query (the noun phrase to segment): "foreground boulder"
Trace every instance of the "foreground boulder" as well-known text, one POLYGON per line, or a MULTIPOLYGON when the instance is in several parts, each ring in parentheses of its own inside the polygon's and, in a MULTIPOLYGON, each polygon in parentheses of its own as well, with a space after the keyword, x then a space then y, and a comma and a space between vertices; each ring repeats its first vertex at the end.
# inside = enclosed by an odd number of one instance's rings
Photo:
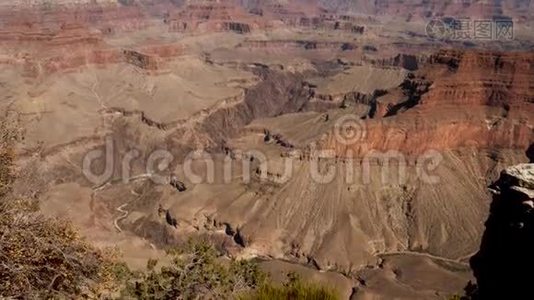
POLYGON ((534 270, 534 164, 522 164, 505 169, 496 183, 491 187, 494 194, 494 198, 479 252, 470 260, 478 285, 477 299, 534 299, 534 292, 530 277, 525 275, 534 270))

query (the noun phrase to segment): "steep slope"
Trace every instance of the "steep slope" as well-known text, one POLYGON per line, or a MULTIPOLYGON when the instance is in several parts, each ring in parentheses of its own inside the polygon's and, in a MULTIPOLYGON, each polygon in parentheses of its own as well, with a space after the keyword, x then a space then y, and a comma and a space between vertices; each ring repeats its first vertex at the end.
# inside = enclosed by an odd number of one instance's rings
MULTIPOLYGON (((431 74, 443 74, 441 69, 452 74, 435 83, 417 106, 398 114, 379 119, 362 120, 357 130, 366 130, 353 144, 341 139, 333 126, 332 131, 307 131, 314 126, 325 128, 336 124, 336 120, 343 120, 347 113, 328 112, 329 120, 325 122, 322 114, 310 114, 302 118, 291 117, 293 130, 289 131, 281 117, 267 120, 261 125, 270 136, 278 135, 279 147, 263 146, 262 130, 253 129, 234 142, 235 149, 258 151, 267 155, 269 169, 260 172, 260 177, 275 183, 259 194, 261 200, 254 200, 254 210, 249 212, 247 186, 242 186, 244 195, 237 199, 220 191, 222 203, 198 196, 195 191, 211 190, 208 184, 186 193, 192 198, 185 196, 175 205, 176 213, 185 218, 191 211, 183 211, 182 207, 203 207, 215 214, 213 218, 240 227, 243 236, 248 236, 250 248, 259 253, 274 255, 297 253, 296 257, 312 259, 323 268, 350 264, 365 265, 373 255, 382 252, 369 245, 378 240, 381 251, 422 251, 455 259, 463 258, 474 251, 487 208, 487 193, 485 186, 504 162, 517 162, 525 159, 525 150, 534 141, 531 120, 534 113, 529 80, 533 59, 529 54, 501 55, 474 52, 463 54, 457 70, 450 70, 447 63, 430 64, 427 70, 421 71, 432 79, 431 74), (315 152, 308 144, 316 141, 316 149, 333 152, 318 164, 325 173, 331 165, 337 168, 337 174, 325 184, 320 184, 311 176, 315 152), (276 158, 278 153, 293 159, 293 174, 284 181, 284 158, 276 158), (430 172, 440 182, 431 184, 421 174, 421 167, 430 172), (462 94, 462 84, 480 85, 480 88, 469 87, 462 94), (331 244, 346 245, 337 249, 342 252, 333 253, 331 244), (500 92, 512 94, 513 98, 494 96, 500 92), (347 179, 347 168, 353 168, 353 179, 347 179), (509 77, 506 87, 491 82, 500 82, 509 77), (479 81, 465 78, 485 74, 479 81), (347 158, 355 158, 354 166, 349 167, 347 158), (495 60, 501 60, 502 66, 495 69, 495 60), (461 93, 462 99, 448 90, 461 93), (378 225, 375 218, 384 221, 383 225, 378 225), (392 169, 399 172, 399 176, 390 173, 392 169), (273 243, 273 239, 280 240, 281 244, 273 243)), ((449 56, 445 53, 441 53, 438 60, 449 56)))

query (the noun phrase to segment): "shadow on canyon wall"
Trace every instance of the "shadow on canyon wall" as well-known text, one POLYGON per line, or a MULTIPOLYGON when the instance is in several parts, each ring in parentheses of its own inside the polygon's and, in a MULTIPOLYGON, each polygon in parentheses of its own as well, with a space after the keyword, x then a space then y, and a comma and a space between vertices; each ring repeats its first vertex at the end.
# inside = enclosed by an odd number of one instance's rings
POLYGON ((530 162, 530 163, 534 163, 534 144, 533 144, 527 149, 526 153, 526 157, 527 156, 530 162))
MULTIPOLYGON (((485 224, 486 229, 483 235, 479 252, 471 258, 470 264, 477 281, 477 287, 470 282, 465 290, 467 295, 474 299, 534 299, 534 285, 530 273, 534 268, 534 203, 530 192, 518 191, 516 186, 526 186, 503 172, 499 180, 489 187, 493 191, 493 199, 490 209, 490 214, 485 224)), ((527 151, 527 156, 532 164, 534 161, 534 143, 527 151)), ((527 177, 534 172, 534 165, 530 164, 525 171, 527 177)))

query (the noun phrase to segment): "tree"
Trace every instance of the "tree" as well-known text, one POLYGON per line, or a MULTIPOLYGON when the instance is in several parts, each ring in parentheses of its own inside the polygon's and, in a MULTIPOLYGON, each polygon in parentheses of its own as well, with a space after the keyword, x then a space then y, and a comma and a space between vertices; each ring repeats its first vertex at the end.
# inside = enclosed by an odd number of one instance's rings
POLYGON ((128 283, 126 288, 123 292, 123 296, 145 299, 195 299, 199 298, 222 299, 258 288, 263 285, 267 278, 265 274, 261 272, 258 265, 249 261, 241 261, 224 259, 220 253, 207 240, 199 239, 191 239, 184 247, 169 251, 173 262, 168 266, 163 266, 158 270, 156 270, 157 261, 149 261, 147 267, 149 271, 145 273, 138 273, 136 278, 128 283))
POLYGON ((21 200, 0 203, 0 258, 0 295, 17 298, 29 298, 33 299, 54 297, 73 298, 84 295, 89 296, 100 296, 112 293, 118 289, 117 276, 123 270, 128 270, 125 266, 117 262, 116 253, 109 251, 96 249, 80 237, 77 232, 69 222, 57 219, 47 218, 37 213, 34 205, 30 202, 21 200))
POLYGON ((0 126, 1 131, 0 142, 0 297, 37 299, 46 298, 78 298, 84 295, 90 297, 99 297, 110 294, 119 289, 120 275, 128 273, 127 268, 116 259, 116 253, 109 250, 100 250, 93 247, 79 236, 77 232, 69 222, 57 219, 47 218, 38 213, 38 204, 35 199, 16 199, 10 193, 12 183, 15 177, 12 170, 14 156, 12 147, 14 134, 13 129, 4 122, 0 126))
POLYGON ((6 121, 2 121, 0 124, 0 198, 4 197, 9 193, 14 177, 12 170, 12 166, 14 158, 13 143, 17 136, 15 131, 13 127, 6 121))
POLYGON ((192 239, 181 250, 168 252, 172 259, 171 265, 162 267, 156 271, 157 261, 149 261, 147 266, 149 272, 137 274, 137 278, 129 282, 123 293, 123 297, 132 297, 140 299, 231 299, 254 300, 286 299, 319 300, 335 300, 340 298, 334 290, 310 283, 303 282, 296 273, 289 273, 287 282, 283 284, 276 284, 269 280, 268 276, 260 270, 259 265, 253 262, 242 260, 231 260, 223 259, 220 253, 206 240, 196 240, 192 239))

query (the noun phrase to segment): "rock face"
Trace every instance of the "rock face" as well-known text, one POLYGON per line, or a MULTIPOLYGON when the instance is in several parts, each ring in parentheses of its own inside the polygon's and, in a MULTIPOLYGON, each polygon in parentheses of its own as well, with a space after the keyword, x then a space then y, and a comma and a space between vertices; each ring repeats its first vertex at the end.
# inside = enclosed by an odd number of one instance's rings
POLYGON ((167 59, 181 55, 185 48, 179 44, 166 44, 164 45, 155 45, 140 47, 137 49, 131 49, 123 50, 123 57, 119 58, 115 63, 124 61, 141 69, 152 72, 158 71, 159 72, 163 71, 167 59))
POLYGON ((298 13, 306 11, 308 16, 313 15, 318 16, 325 11, 330 11, 342 14, 388 15, 408 19, 407 20, 447 16, 478 18, 504 18, 509 17, 519 21, 531 19, 534 8, 529 0, 514 0, 506 1, 494 0, 490 1, 478 0, 452 1, 428 0, 381 0, 377 1, 357 0, 301 0, 288 2, 286 1, 251 1, 241 0, 242 4, 258 14, 267 15, 275 15, 294 24, 298 24, 301 19, 305 21, 306 17, 298 13))
MULTIPOLYGON (((197 197, 194 187, 184 193, 180 201, 172 205, 171 210, 181 218, 186 218, 200 207, 207 207, 212 217, 222 223, 238 225, 247 242, 247 249, 266 256, 283 256, 302 263, 313 263, 324 269, 348 268, 352 263, 358 266, 372 264, 377 255, 410 251, 428 253, 461 262, 477 248, 487 210, 485 178, 495 170, 502 159, 510 159, 512 164, 524 159, 523 152, 534 140, 528 117, 532 115, 532 102, 509 99, 511 109, 506 116, 502 116, 503 108, 479 101, 448 105, 458 100, 453 97, 444 97, 434 106, 425 107, 425 97, 432 94, 438 79, 449 80, 459 86, 465 82, 456 82, 455 75, 463 79, 468 70, 451 68, 444 52, 439 60, 422 66, 397 87, 393 87, 387 94, 378 93, 377 98, 381 101, 390 96, 402 107, 395 112, 382 112, 381 118, 355 119, 356 125, 363 124, 354 144, 342 141, 329 130, 341 116, 367 116, 367 112, 359 108, 370 105, 366 99, 354 97, 353 106, 328 112, 328 118, 317 112, 297 113, 302 106, 315 97, 313 84, 307 84, 296 90, 287 85, 293 79, 295 84, 306 78, 277 77, 281 74, 263 74, 264 81, 246 94, 247 105, 235 107, 216 114, 202 127, 203 136, 214 143, 211 150, 229 140, 230 148, 244 151, 266 147, 277 154, 271 157, 274 168, 257 171, 252 183, 244 187, 237 182, 230 188, 201 185, 224 201, 197 197), (302 154, 312 142, 321 150, 334 150, 335 158, 324 158, 324 171, 331 164, 335 166, 336 173, 331 182, 321 185, 310 178, 311 158, 302 154), (442 181, 434 186, 418 179, 416 175, 420 166, 417 160, 431 149, 444 159, 436 172, 442 181), (348 150, 358 158, 353 164, 357 167, 377 171, 371 178, 347 182, 348 150), (406 162, 409 176, 405 182, 381 181, 380 169, 386 166, 396 168, 406 162), (284 175, 277 151, 294 154, 296 165, 292 177, 287 182, 280 182, 284 175), (295 97, 281 107, 275 101, 288 93, 295 97), (261 116, 266 119, 253 123, 248 131, 238 129, 261 116), (261 140, 249 148, 238 148, 248 140, 261 140), (486 122, 494 118, 499 121, 495 125, 486 122), (282 143, 270 142, 276 135, 282 143), (332 250, 332 244, 344 245, 332 250), (269 113, 261 110, 273 108, 269 113), (188 206, 188 211, 179 210, 188 206)), ((528 55, 507 57, 507 65, 529 60, 528 55)), ((462 57, 486 57, 485 52, 456 55, 460 66, 462 57)), ((492 66, 487 72, 496 79, 507 75, 510 70, 491 75, 492 66)), ((494 88, 484 83, 484 89, 494 88)))
POLYGON ((294 3, 279 3, 266 1, 252 5, 243 4, 239 5, 236 1, 227 0, 219 1, 205 1, 191 2, 185 5, 179 13, 167 17, 165 21, 173 31, 231 31, 239 33, 247 33, 254 29, 274 27, 279 26, 280 21, 286 26, 317 30, 334 30, 352 33, 359 35, 365 33, 365 27, 361 24, 362 19, 340 13, 329 12, 323 9, 317 4, 313 5, 294 3))
POLYGON ((486 19, 497 18, 511 18, 520 22, 533 19, 534 6, 527 0, 493 1, 473 0, 458 1, 422 0, 384 0, 371 2, 363 0, 308 0, 288 1, 274 0, 258 1, 236 0, 217 0, 187 1, 183 0, 107 1, 55 1, 25 1, 6 3, 0 3, 0 8, 9 9, 16 13, 1 14, 3 20, 20 24, 29 23, 38 23, 44 20, 58 19, 69 22, 73 21, 96 24, 102 30, 109 33, 137 30, 148 27, 150 22, 147 16, 166 17, 174 30, 197 30, 200 23, 212 23, 208 27, 215 28, 225 20, 247 18, 246 24, 266 24, 262 21, 255 23, 263 17, 272 20, 281 20, 287 25, 320 29, 330 29, 341 30, 361 34, 366 30, 355 14, 386 15, 404 18, 409 20, 419 18, 425 19, 446 16, 465 17, 486 19), (175 14, 176 8, 182 8, 182 12, 175 14), (250 18, 250 14, 257 16, 256 21, 250 18))
POLYGON ((73 1, 66 1, 63 3, 42 3, 38 5, 31 5, 27 3, 21 3, 12 7, 0 11, 0 18, 3 21, 1 25, 22 29, 47 27, 52 29, 60 27, 64 24, 89 24, 107 34, 138 30, 146 28, 150 23, 147 17, 147 13, 144 8, 136 5, 128 6, 120 6, 116 1, 87 1, 87 3, 81 3, 73 1))
POLYGON ((396 56, 384 59, 372 60, 370 62, 375 65, 382 66, 394 66, 403 68, 407 70, 414 71, 418 69, 420 65, 425 63, 428 59, 427 57, 423 56, 412 55, 406 54, 397 54, 396 56))
POLYGON ((285 49, 289 50, 293 49, 316 50, 350 51, 358 48, 356 44, 348 42, 328 41, 300 40, 247 40, 242 43, 238 46, 241 47, 251 49, 285 49))
POLYGON ((251 27, 249 24, 236 22, 226 22, 222 23, 223 30, 228 31, 230 31, 242 34, 251 32, 251 27))
MULTIPOLYGON (((339 157, 348 156, 364 157, 369 149, 384 151, 395 149, 404 153, 418 154, 430 149, 443 150, 473 146, 481 149, 506 148, 527 149, 534 141, 534 134, 532 130, 531 117, 534 113, 534 55, 530 53, 505 53, 470 51, 442 51, 430 58, 428 64, 400 86, 401 100, 392 103, 383 116, 386 118, 362 121, 366 137, 362 142, 348 145, 339 142, 335 134, 328 135, 321 142, 321 149, 334 149, 339 157)), ((378 98, 379 108, 384 106, 383 98, 378 98)), ((391 95, 396 95, 394 90, 391 95)))
POLYGON ((180 12, 166 17, 164 21, 169 27, 169 31, 186 32, 203 32, 228 31, 243 34, 249 33, 254 29, 263 28, 267 27, 267 23, 262 17, 247 13, 242 7, 237 5, 234 1, 227 0, 219 1, 205 1, 191 2, 184 6, 180 12))
POLYGON ((361 20, 355 17, 341 14, 328 13, 324 11, 308 11, 306 14, 306 10, 301 7, 291 7, 279 5, 272 5, 270 6, 266 6, 260 10, 260 15, 273 19, 278 19, 288 26, 318 30, 335 30, 358 34, 363 34, 365 31, 365 26, 361 26, 361 20))
POLYGON ((124 55, 127 63, 133 64, 134 65, 143 69, 152 70, 158 69, 158 63, 157 58, 151 57, 152 56, 137 51, 131 50, 124 50, 124 55))
POLYGON ((409 18, 418 17, 452 16, 473 18, 478 17, 484 18, 501 17, 507 16, 516 19, 524 20, 532 17, 532 13, 534 9, 530 1, 526 0, 496 1, 470 0, 460 1, 420 0, 407 0, 403 1, 393 0, 367 1, 363 0, 350 1, 346 0, 317 0, 323 7, 338 11, 347 11, 372 14, 404 16, 409 18))
POLYGON ((483 299, 532 299, 534 295, 531 282, 527 275, 534 267, 534 259, 532 255, 534 248, 534 164, 522 164, 505 169, 501 174, 500 179, 494 184, 495 192, 490 215, 486 223, 486 228, 479 252, 471 260, 471 265, 478 282, 478 298, 483 299))
POLYGON ((516 107, 530 103, 534 103, 534 88, 531 83, 534 72, 534 54, 530 52, 509 52, 505 53, 470 51, 465 52, 459 51, 444 50, 430 58, 431 63, 446 65, 454 76, 448 76, 436 82, 434 88, 423 101, 425 106, 448 105, 483 105, 507 107, 516 107), (444 98, 449 99, 446 103, 444 98))
POLYGON ((103 65, 127 62, 145 70, 160 70, 166 58, 178 56, 183 53, 184 47, 176 43, 163 43, 151 41, 137 45, 131 49, 127 49, 107 44, 106 38, 121 31, 140 30, 146 27, 138 25, 143 22, 147 22, 148 18, 133 7, 118 7, 109 3, 98 5, 94 3, 80 6, 59 6, 44 10, 36 8, 21 7, 8 16, 5 11, 0 10, 1 17, 5 17, 0 25, 0 47, 8 49, 13 57, 0 63, 19 65, 24 69, 25 76, 35 78, 63 71, 70 71, 89 65, 103 65))
POLYGON ((500 184, 521 195, 519 200, 528 201, 534 199, 534 164, 523 164, 506 169, 501 175, 500 184))

